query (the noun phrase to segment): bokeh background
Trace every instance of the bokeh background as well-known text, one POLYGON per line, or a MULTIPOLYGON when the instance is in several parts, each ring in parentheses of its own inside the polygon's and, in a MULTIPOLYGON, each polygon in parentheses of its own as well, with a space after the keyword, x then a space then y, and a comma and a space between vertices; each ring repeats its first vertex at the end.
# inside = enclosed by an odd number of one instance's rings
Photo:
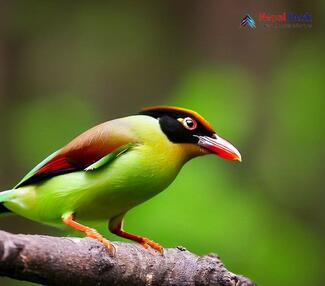
MULTIPOLYGON (((170 104, 195 109, 212 122, 219 134, 232 141, 242 153, 243 164, 226 161, 209 156, 191 161, 185 166, 175 182, 168 190, 129 212, 126 219, 126 230, 150 237, 168 248, 181 245, 198 254, 217 252, 233 272, 245 274, 263 286, 286 285, 325 285, 324 270, 324 245, 325 223, 323 173, 324 151, 324 26, 323 17, 325 9, 324 2, 307 1, 299 4, 295 1, 111 1, 0 1, 0 189, 9 189, 34 165, 82 131, 100 122, 135 113, 143 107, 158 104, 170 104), (308 12, 313 16, 312 28, 263 28, 257 17, 258 13, 263 11, 268 13, 295 12, 308 12), (240 20, 248 13, 255 19, 258 27, 254 30, 240 28, 240 20)), ((62 236, 60 231, 17 217, 8 217, 0 219, 0 228, 17 233, 43 233, 62 236)), ((29 283, 0 278, 0 285, 28 285, 29 283)), ((118 239, 108 234, 103 225, 101 230, 112 239, 118 239)))

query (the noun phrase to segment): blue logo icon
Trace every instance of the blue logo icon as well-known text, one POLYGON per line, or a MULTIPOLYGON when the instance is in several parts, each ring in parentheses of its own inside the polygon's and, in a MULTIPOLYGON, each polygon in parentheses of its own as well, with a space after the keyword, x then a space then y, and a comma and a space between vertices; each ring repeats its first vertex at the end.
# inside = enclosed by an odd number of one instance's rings
POLYGON ((241 21, 241 26, 246 27, 246 26, 252 29, 256 28, 256 25, 254 20, 251 16, 247 14, 241 21))

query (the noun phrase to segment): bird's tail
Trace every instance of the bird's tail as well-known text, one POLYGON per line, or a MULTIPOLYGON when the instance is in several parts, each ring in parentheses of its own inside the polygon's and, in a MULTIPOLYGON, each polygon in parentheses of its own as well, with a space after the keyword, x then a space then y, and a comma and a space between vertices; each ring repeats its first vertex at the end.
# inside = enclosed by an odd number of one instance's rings
POLYGON ((14 193, 14 190, 5 190, 7 191, 0 192, 0 216, 3 213, 7 213, 11 211, 5 207, 3 203, 10 200, 12 197, 14 193))

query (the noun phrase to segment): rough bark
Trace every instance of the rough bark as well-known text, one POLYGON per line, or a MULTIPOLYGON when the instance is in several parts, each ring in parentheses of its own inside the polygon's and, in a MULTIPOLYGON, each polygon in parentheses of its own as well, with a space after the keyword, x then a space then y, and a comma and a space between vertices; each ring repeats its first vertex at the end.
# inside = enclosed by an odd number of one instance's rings
POLYGON ((55 237, 36 235, 14 235, 0 230, 0 275, 22 280, 30 281, 48 285, 129 285, 158 285, 162 286, 169 285, 182 285, 251 286, 256 285, 245 277, 231 273, 225 267, 218 256, 212 254, 200 257, 181 247, 165 249, 164 256, 151 249, 144 249, 141 245, 130 243, 113 242, 117 252, 113 256, 99 243, 93 239, 85 238, 55 237))

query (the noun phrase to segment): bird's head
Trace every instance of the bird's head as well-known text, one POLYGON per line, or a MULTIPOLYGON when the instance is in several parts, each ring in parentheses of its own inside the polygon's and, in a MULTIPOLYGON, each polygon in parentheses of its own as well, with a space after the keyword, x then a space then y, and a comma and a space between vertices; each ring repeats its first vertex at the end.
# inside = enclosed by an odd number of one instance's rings
POLYGON ((230 143, 218 135, 216 133, 210 123, 195 111, 177 107, 169 106, 156 106, 143 109, 139 114, 150 116, 156 118, 159 122, 161 129, 171 142, 178 144, 189 144, 193 147, 191 152, 195 155, 212 153, 226 159, 241 161, 241 156, 238 150, 230 143))

